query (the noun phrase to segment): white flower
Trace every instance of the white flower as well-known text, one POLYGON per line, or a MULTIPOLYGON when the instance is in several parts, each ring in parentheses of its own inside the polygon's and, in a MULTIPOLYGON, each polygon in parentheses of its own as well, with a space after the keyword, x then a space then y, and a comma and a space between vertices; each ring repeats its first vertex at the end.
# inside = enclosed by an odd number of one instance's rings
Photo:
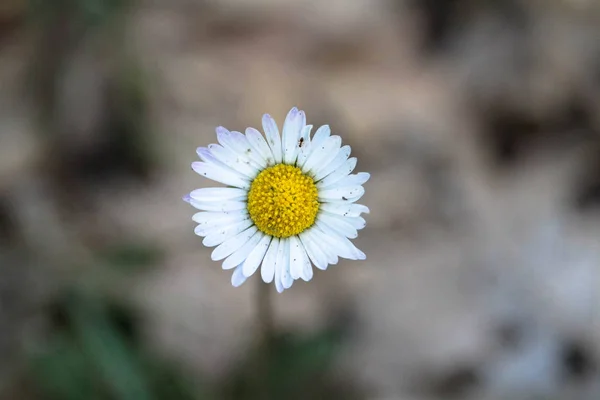
POLYGON ((281 137, 276 122, 266 113, 262 120, 265 137, 256 129, 248 128, 244 134, 220 127, 216 129, 218 144, 198 148, 197 153, 202 161, 192 163, 193 170, 205 177, 229 186, 196 189, 183 199, 201 211, 192 217, 198 224, 194 233, 204 237, 203 244, 209 247, 217 246, 211 256, 214 261, 223 260, 222 269, 233 269, 232 284, 237 288, 260 267, 261 278, 267 283, 274 281, 278 292, 291 287, 294 281, 300 278, 308 282, 313 276, 312 265, 325 271, 329 264, 337 264, 338 257, 354 260, 363 260, 367 257, 349 239, 357 238, 357 231, 365 227, 366 221, 359 215, 370 212, 366 206, 354 203, 364 195, 363 185, 371 176, 366 172, 351 174, 356 165, 356 158, 349 158, 350 146, 341 146, 341 137, 331 134, 329 126, 321 126, 311 138, 312 125, 306 125, 305 113, 294 107, 287 115, 281 137))

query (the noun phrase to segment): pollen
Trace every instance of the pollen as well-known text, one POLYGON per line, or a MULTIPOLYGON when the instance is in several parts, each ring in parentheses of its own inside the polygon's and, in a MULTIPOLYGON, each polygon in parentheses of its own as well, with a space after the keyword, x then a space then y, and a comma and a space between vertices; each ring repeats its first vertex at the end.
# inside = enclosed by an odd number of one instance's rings
POLYGON ((286 238, 301 233, 314 224, 319 209, 318 192, 313 179, 305 174, 297 167, 291 165, 279 164, 268 168, 259 173, 252 183, 248 195, 247 207, 250 217, 258 229, 264 233, 279 238, 286 238))

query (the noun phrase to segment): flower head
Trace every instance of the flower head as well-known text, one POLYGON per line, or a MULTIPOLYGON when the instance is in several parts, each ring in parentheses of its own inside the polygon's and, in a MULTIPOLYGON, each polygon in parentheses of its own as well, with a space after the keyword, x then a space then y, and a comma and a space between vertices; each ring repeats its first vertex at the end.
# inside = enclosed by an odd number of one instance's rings
POLYGON ((359 215, 370 212, 366 206, 354 203, 364 195, 363 185, 371 176, 367 173, 351 174, 356 165, 356 158, 350 158, 350 146, 341 146, 341 137, 332 134, 328 125, 322 126, 311 136, 312 125, 306 125, 305 113, 294 107, 287 115, 281 136, 275 121, 266 113, 262 120, 265 137, 255 128, 248 128, 244 134, 220 127, 216 129, 218 144, 198 148, 197 153, 202 161, 192 163, 192 167, 198 174, 228 186, 197 189, 183 198, 200 211, 192 217, 198 224, 194 233, 204 237, 203 245, 214 248, 211 258, 216 261, 223 260, 223 269, 233 269, 232 286, 239 286, 259 269, 263 282, 274 282, 279 293, 288 288, 298 279, 309 281, 313 276, 312 265, 325 271, 329 264, 337 264, 339 257, 354 260, 363 260, 367 257, 349 239, 357 238, 357 231, 365 227, 365 220, 359 215))

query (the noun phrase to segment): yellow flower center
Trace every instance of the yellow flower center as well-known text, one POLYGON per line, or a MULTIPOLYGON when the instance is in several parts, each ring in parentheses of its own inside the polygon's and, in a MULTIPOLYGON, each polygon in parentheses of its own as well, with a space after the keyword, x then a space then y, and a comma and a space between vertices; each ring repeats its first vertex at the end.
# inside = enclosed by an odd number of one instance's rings
POLYGON ((300 233, 313 225, 319 208, 317 188, 312 178, 303 174, 299 168, 291 165, 280 164, 267 168, 259 173, 252 183, 248 195, 247 207, 250 217, 259 230, 266 234, 280 238, 286 238, 300 233))

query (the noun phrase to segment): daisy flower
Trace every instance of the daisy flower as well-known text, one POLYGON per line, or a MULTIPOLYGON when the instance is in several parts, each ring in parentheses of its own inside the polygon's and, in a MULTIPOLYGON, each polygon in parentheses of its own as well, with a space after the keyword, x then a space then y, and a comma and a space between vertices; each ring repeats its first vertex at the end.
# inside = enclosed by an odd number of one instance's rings
POLYGON ((364 195, 363 185, 371 176, 366 172, 351 174, 356 165, 357 158, 350 158, 350 146, 341 146, 341 137, 332 134, 328 125, 320 126, 311 138, 312 125, 306 125, 306 114, 294 107, 287 115, 281 136, 275 120, 266 114, 261 118, 265 137, 255 128, 247 128, 245 134, 220 127, 216 128, 218 144, 198 148, 197 153, 202 161, 192 163, 192 169, 202 176, 228 186, 196 189, 183 199, 200 211, 192 217, 198 224, 194 232, 203 238, 204 246, 215 247, 210 257, 215 261, 223 260, 222 269, 233 269, 232 285, 238 287, 259 269, 263 282, 274 282, 278 293, 290 288, 295 280, 311 281, 313 274, 312 266, 325 271, 329 264, 337 264, 339 258, 363 260, 367 257, 349 240, 357 237, 357 231, 365 227, 366 221, 359 215, 370 212, 366 206, 354 203, 364 195))

